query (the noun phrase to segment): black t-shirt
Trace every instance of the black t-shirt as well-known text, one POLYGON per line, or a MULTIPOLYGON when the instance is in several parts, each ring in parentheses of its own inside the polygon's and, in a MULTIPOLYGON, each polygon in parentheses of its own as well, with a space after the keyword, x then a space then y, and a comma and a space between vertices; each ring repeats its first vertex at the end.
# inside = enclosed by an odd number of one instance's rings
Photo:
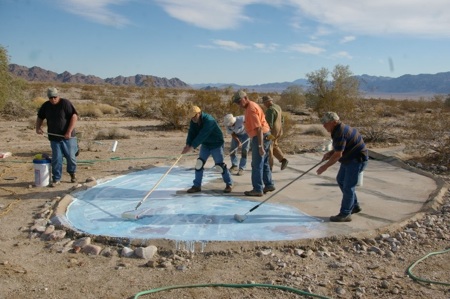
MULTIPOLYGON (((60 135, 65 135, 70 123, 70 120, 74 114, 78 114, 75 108, 69 100, 61 98, 57 105, 53 105, 48 101, 43 104, 40 108, 37 115, 42 120, 46 119, 47 123, 48 133, 60 135)), ((50 135, 49 134, 48 139, 54 141, 59 141, 65 138, 61 137, 50 135)), ((75 137, 75 130, 73 130, 70 137, 75 137)))

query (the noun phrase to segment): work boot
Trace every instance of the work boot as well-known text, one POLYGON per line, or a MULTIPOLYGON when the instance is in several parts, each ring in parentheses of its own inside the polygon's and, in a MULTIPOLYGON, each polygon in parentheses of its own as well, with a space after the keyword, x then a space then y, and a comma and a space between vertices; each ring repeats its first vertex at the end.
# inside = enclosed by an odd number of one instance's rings
POLYGON ((236 171, 238 167, 236 165, 232 165, 232 167, 228 170, 231 172, 235 171, 235 169, 236 171))
POLYGON ((232 185, 228 185, 227 183, 226 187, 223 192, 226 193, 230 193, 232 190, 232 185))
POLYGON ((360 212, 363 210, 359 207, 361 206, 354 206, 352 210, 351 214, 355 214, 360 212))
POLYGON ((54 181, 48 185, 50 186, 48 187, 56 187, 60 185, 62 183, 59 181, 54 181))
POLYGON ((349 222, 353 219, 351 219, 351 215, 346 215, 339 213, 339 214, 335 216, 331 216, 330 219, 331 222, 349 222))
POLYGON ((191 188, 187 190, 187 193, 194 193, 201 192, 201 187, 193 186, 191 188))
POLYGON ((281 162, 281 170, 283 170, 287 167, 288 163, 288 160, 284 158, 281 162))
POLYGON ((70 173, 71 181, 71 183, 73 183, 77 182, 77 179, 75 173, 70 173))
POLYGON ((275 191, 275 187, 273 186, 266 186, 265 188, 264 186, 263 193, 266 194, 264 193, 275 191))
POLYGON ((252 191, 246 191, 243 193, 247 196, 249 196, 262 197, 263 195, 263 193, 262 192, 258 192, 254 190, 250 190, 252 191))
POLYGON ((235 174, 238 176, 242 176, 244 172, 244 170, 243 169, 239 169, 237 173, 235 174))

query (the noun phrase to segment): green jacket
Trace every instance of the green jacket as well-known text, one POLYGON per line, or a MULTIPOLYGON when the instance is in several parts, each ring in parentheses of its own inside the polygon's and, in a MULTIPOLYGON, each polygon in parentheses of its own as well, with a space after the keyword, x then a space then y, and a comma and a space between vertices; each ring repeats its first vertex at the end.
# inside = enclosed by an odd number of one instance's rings
POLYGON ((283 132, 282 131, 282 110, 280 106, 276 104, 272 104, 269 108, 266 109, 265 114, 266 121, 267 121, 271 129, 271 134, 277 137, 281 136, 283 132))
POLYGON ((198 123, 194 123, 191 119, 187 137, 186 144, 195 148, 196 148, 200 145, 204 146, 209 149, 217 148, 224 145, 224 139, 222 131, 217 122, 212 116, 204 112, 201 112, 200 119, 198 123))

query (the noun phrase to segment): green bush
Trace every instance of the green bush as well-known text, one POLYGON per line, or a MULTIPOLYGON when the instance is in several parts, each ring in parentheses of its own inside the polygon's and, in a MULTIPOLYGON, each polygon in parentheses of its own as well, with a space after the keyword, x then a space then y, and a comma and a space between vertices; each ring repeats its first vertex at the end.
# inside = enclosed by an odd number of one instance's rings
POLYGON ((162 101, 158 110, 159 110, 158 118, 162 121, 164 125, 170 127, 174 129, 181 129, 186 126, 190 119, 189 116, 189 104, 185 103, 181 103, 176 99, 169 98, 162 101))

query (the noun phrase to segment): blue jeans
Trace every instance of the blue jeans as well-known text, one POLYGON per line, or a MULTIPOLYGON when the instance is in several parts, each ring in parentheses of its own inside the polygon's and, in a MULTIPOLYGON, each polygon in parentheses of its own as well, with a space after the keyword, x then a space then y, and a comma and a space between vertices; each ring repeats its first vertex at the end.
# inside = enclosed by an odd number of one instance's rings
POLYGON ((264 134, 263 146, 266 154, 262 157, 259 153, 259 145, 257 136, 253 137, 251 141, 252 143, 252 163, 251 161, 252 170, 251 177, 253 189, 254 191, 262 193, 264 186, 269 187, 273 187, 274 183, 272 179, 272 174, 270 169, 269 160, 269 149, 271 144, 271 140, 265 140, 268 134, 264 134))
POLYGON ((66 139, 59 141, 50 141, 52 152, 52 157, 51 161, 52 169, 52 181, 60 181, 62 176, 63 157, 65 157, 67 162, 67 173, 75 173, 77 168, 76 159, 75 155, 78 150, 77 138, 72 138, 70 139, 66 139))
MULTIPOLYGON (((245 170, 247 161, 247 155, 249 150, 250 144, 250 140, 247 139, 249 138, 247 134, 240 134, 242 135, 237 135, 237 136, 241 143, 243 143, 247 141, 246 143, 242 145, 241 152, 241 158, 238 165, 238 159, 236 154, 238 150, 234 151, 230 156, 231 162, 233 167, 234 166, 239 166, 239 169, 241 169, 245 170)), ((235 150, 238 146, 238 142, 233 138, 232 137, 230 151, 231 151, 235 150)))
MULTIPOLYGON (((200 147, 199 158, 205 163, 211 155, 216 165, 223 165, 224 170, 222 174, 223 181, 228 185, 232 185, 233 183, 229 170, 226 168, 226 164, 224 164, 224 147, 222 146, 213 149, 209 149, 203 146, 200 147)), ((192 184, 197 187, 201 187, 204 169, 204 166, 199 170, 195 169, 195 178, 192 184)))
POLYGON ((359 173, 363 171, 367 167, 368 161, 362 162, 355 159, 345 164, 341 163, 336 179, 341 191, 343 195, 341 203, 340 214, 346 215, 350 215, 354 207, 359 205, 355 191, 358 180, 359 173))

